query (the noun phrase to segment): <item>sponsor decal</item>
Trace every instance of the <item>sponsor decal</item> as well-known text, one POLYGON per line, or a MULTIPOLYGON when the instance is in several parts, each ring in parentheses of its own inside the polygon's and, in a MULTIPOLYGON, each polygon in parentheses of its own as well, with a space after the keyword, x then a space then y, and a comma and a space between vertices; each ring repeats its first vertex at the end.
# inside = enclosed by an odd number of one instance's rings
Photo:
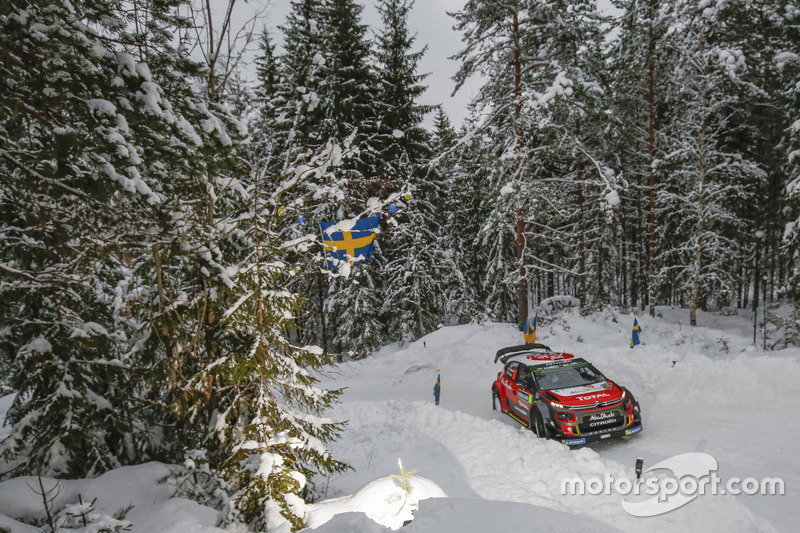
POLYGON ((578 439, 567 439, 561 442, 565 443, 563 444, 572 445, 576 445, 583 444, 587 443, 585 438, 580 438, 578 439))
POLYGON ((528 415, 528 411, 521 406, 515 402, 509 402, 511 403, 511 407, 522 415, 526 416, 528 415))
POLYGON ((606 411, 608 412, 605 412, 594 414, 588 417, 589 422, 590 421, 597 421, 615 417, 616 416, 616 412, 610 411, 606 411))
POLYGON ((642 430, 642 426, 638 426, 638 427, 627 429, 629 430, 626 430, 625 434, 628 435, 634 434, 639 432, 642 430))
POLYGON ((575 357, 573 355, 567 354, 558 353, 556 354, 532 354, 527 356, 527 359, 534 361, 561 361, 567 359, 571 359, 575 357))
POLYGON ((600 421, 594 422, 589 423, 589 427, 592 428, 600 426, 610 425, 618 423, 620 421, 616 418, 611 418, 600 421))
POLYGON ((576 396, 576 399, 582 401, 596 400, 602 398, 606 398, 611 397, 611 394, 605 393, 598 393, 594 394, 590 394, 586 395, 576 396))
POLYGON ((582 424, 588 424, 588 428, 600 428, 609 425, 616 425, 622 422, 619 411, 607 411, 599 413, 596 413, 582 417, 582 424))
POLYGON ((604 382, 563 389, 554 389, 551 391, 561 396, 570 397, 582 394, 589 394, 597 392, 601 392, 610 388, 609 382, 604 382))

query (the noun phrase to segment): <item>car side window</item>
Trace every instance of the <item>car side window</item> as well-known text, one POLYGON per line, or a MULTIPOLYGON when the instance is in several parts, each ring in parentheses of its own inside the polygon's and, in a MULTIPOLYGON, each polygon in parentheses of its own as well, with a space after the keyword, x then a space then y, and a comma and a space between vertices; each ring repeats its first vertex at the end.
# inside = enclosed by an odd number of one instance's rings
POLYGON ((506 366, 505 374, 508 379, 515 381, 517 371, 519 366, 519 362, 513 362, 506 366))
POLYGON ((523 365, 521 365, 518 371, 517 377, 516 381, 518 385, 528 390, 532 390, 534 385, 531 373, 529 368, 523 365))

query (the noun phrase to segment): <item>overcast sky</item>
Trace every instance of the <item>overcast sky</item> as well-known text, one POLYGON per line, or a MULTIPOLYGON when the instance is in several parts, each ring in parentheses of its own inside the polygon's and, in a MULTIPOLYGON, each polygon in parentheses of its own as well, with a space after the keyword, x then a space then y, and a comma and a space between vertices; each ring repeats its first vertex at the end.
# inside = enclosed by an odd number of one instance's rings
MULTIPOLYGON (((455 20, 446 13, 458 11, 466 4, 467 0, 416 0, 409 18, 409 30, 416 35, 413 51, 419 51, 427 44, 427 50, 420 62, 418 72, 430 74, 423 82, 427 89, 419 103, 429 105, 441 105, 455 126, 460 126, 467 113, 467 104, 478 89, 480 80, 474 79, 467 82, 455 96, 451 97, 455 84, 452 78, 457 70, 458 64, 449 58, 461 50, 463 45, 459 34, 452 29, 455 20)), ((264 22, 277 42, 280 35, 276 27, 283 25, 290 8, 290 0, 250 0, 246 3, 242 0, 237 0, 237 8, 246 16, 257 10, 256 5, 266 6, 264 22)), ((374 33, 380 30, 381 24, 380 16, 374 6, 375 0, 355 0, 365 8, 362 14, 362 23, 369 25, 374 33)), ((609 0, 598 0, 601 11, 614 11, 609 0)), ((432 122, 432 114, 425 122, 425 126, 431 126, 432 122)), ((214 0, 223 5, 227 5, 227 0, 214 0)))

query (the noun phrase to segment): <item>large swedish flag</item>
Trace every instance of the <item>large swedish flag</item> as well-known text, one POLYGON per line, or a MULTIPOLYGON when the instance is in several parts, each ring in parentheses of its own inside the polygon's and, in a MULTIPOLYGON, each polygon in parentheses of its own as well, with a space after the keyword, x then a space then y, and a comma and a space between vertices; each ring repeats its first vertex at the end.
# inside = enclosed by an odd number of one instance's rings
POLYGON ((343 231, 328 233, 325 230, 339 222, 324 222, 320 223, 324 248, 325 248, 329 269, 338 271, 340 261, 347 261, 353 264, 370 258, 374 250, 374 241, 380 220, 380 214, 372 217, 361 218, 356 222, 351 231, 343 231))

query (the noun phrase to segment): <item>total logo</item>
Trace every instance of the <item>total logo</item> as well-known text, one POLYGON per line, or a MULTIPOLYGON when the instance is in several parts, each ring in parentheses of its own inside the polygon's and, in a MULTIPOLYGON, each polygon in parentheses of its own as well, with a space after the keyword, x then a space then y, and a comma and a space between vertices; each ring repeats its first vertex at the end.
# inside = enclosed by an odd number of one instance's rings
POLYGON ((599 393, 586 395, 576 396, 576 399, 581 401, 585 401, 602 398, 611 396, 610 395, 610 394, 603 392, 599 393))

